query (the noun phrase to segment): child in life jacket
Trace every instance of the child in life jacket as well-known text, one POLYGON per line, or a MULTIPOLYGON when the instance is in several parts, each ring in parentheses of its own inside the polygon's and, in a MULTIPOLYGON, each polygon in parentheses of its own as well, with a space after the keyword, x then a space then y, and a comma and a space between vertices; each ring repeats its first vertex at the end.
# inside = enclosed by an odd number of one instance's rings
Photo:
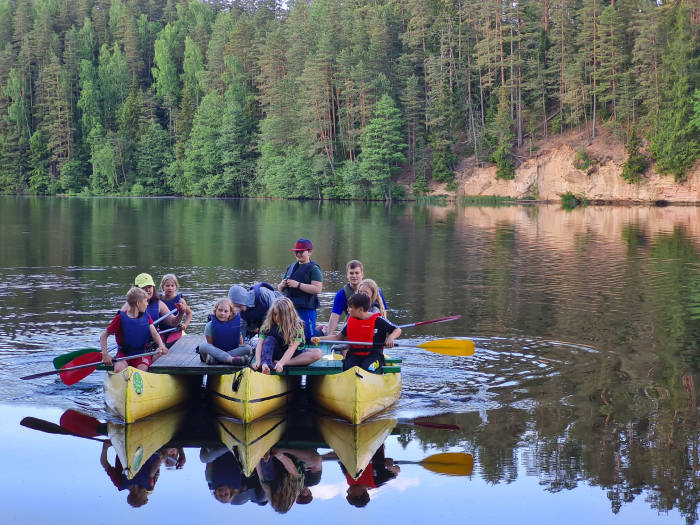
MULTIPOLYGON (((187 303, 179 291, 179 283, 177 278, 174 274, 170 273, 163 276, 160 283, 161 292, 158 298, 167 305, 169 311, 176 309, 178 304, 184 309, 184 319, 180 325, 180 329, 183 333, 192 321, 193 314, 187 303)), ((165 344, 169 344, 168 339, 165 344)))
POLYGON ((280 297, 274 301, 268 312, 260 331, 260 336, 255 352, 255 357, 252 367, 256 371, 260 368, 262 373, 267 374, 273 369, 278 373, 282 373, 284 366, 301 366, 310 364, 321 358, 323 352, 318 348, 310 348, 305 346, 304 323, 299 316, 291 300, 285 297, 280 297))
POLYGON ((369 313, 379 313, 382 317, 386 318, 386 311, 383 298, 380 293, 377 283, 372 279, 366 278, 360 282, 357 292, 366 294, 370 299, 370 306, 369 313))
POLYGON ((343 361, 343 371, 347 370, 355 366, 371 372, 370 368, 377 360, 382 367, 385 362, 382 347, 390 348, 394 346, 394 341, 401 335, 401 329, 376 313, 370 313, 371 304, 369 296, 358 292, 348 300, 348 306, 349 316, 348 321, 339 334, 311 339, 316 345, 321 340, 347 340, 355 342, 367 342, 367 345, 350 345, 343 361))
POLYGON ((198 345, 198 350, 201 360, 208 364, 228 364, 242 366, 248 364, 253 351, 250 345, 244 344, 241 329, 241 317, 239 312, 228 298, 221 298, 216 304, 205 327, 205 333, 206 343, 198 345))
MULTIPOLYGON (((159 355, 167 354, 168 350, 163 343, 153 323, 153 319, 146 312, 148 305, 148 293, 139 287, 132 287, 126 295, 127 307, 126 311, 120 310, 100 337, 103 361, 107 365, 111 365, 113 361, 107 350, 107 340, 110 334, 115 336, 119 350, 116 357, 125 357, 145 353, 148 342, 152 339, 158 346, 159 355)), ((121 361, 114 362, 114 372, 120 372, 130 365, 143 371, 147 371, 152 361, 150 356, 142 356, 142 357, 121 361)))

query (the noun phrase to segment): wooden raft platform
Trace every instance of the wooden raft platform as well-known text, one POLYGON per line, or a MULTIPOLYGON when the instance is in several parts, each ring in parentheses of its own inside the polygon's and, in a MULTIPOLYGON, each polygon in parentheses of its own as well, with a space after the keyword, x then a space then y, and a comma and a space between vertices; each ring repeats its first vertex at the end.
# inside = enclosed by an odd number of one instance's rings
MULTIPOLYGON (((240 370, 240 366, 225 365, 223 364, 209 365, 202 362, 199 355, 196 351, 197 346, 205 342, 204 335, 185 335, 171 347, 167 355, 159 357, 149 368, 149 372, 178 375, 217 375, 230 374, 240 370)), ((298 367, 286 367, 282 375, 294 376, 307 375, 330 375, 342 372, 342 361, 322 359, 310 365, 298 367)), ((384 373, 400 372, 401 358, 387 358, 384 373)))

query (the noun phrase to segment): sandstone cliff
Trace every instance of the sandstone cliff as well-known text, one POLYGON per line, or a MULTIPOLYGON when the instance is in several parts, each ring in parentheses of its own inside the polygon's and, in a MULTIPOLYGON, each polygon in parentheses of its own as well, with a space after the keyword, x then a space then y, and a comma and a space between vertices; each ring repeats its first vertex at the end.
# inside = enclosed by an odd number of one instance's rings
POLYGON ((630 184, 621 178, 622 167, 627 157, 623 144, 603 130, 590 146, 576 132, 537 143, 539 149, 530 155, 527 147, 523 148, 521 162, 516 171, 516 179, 507 181, 496 179, 496 168, 493 164, 482 167, 474 165, 473 159, 464 159, 456 170, 457 193, 447 192, 444 184, 434 186, 434 195, 463 196, 498 196, 543 201, 558 202, 564 193, 569 192, 592 201, 643 203, 666 202, 680 204, 700 204, 700 160, 683 181, 677 183, 672 175, 663 175, 656 172, 652 163, 639 183, 630 184), (583 147, 594 162, 588 173, 575 168, 574 163, 577 151, 583 147))

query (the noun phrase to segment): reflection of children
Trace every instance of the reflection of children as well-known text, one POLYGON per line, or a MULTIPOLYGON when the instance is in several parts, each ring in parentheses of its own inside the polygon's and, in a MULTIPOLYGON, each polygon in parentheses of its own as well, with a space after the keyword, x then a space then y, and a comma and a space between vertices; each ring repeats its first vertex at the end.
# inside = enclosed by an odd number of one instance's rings
POLYGON ((128 490, 127 501, 132 507, 139 507, 147 503, 149 494, 154 490, 155 484, 158 479, 162 461, 165 454, 164 449, 154 454, 146 461, 133 478, 128 479, 124 472, 124 468, 121 463, 119 456, 117 454, 114 466, 110 465, 107 456, 107 452, 111 442, 107 439, 103 444, 100 458, 100 462, 111 480, 119 491, 128 490))
MULTIPOLYGON (((159 354, 167 354, 168 350, 164 345, 153 323, 153 319, 146 313, 148 305, 148 295, 142 288, 132 287, 126 295, 127 307, 126 311, 120 310, 102 334, 100 340, 103 362, 108 365, 112 365, 112 358, 107 350, 107 340, 110 334, 115 335, 119 349, 116 357, 125 357, 146 352, 146 346, 151 338, 158 346, 159 354)), ((120 372, 128 366, 132 366, 146 372, 151 363, 151 356, 142 356, 144 357, 115 362, 114 367, 114 372, 120 372)))
POLYGON ((223 446, 215 448, 202 448, 200 452, 200 460, 206 464, 205 471, 205 478, 215 498, 222 503, 241 504, 251 500, 262 505, 266 502, 266 498, 255 473, 250 478, 244 475, 239 462, 231 451, 223 446))
POLYGON ((341 469, 345 475, 348 486, 346 500, 352 505, 359 507, 364 507, 369 503, 370 499, 369 489, 376 488, 382 485, 391 479, 395 478, 400 473, 400 467, 394 464, 393 459, 384 457, 384 444, 377 451, 369 464, 357 479, 353 479, 341 463, 341 469))
MULTIPOLYGON (((308 460, 314 463, 313 469, 320 472, 320 466, 314 464, 321 462, 320 456, 314 451, 304 451, 289 449, 281 449, 273 448, 267 453, 256 467, 257 472, 262 486, 269 499, 271 506, 279 513, 286 513, 300 497, 305 486, 305 473, 307 469, 305 461, 305 452, 309 454, 308 460), (311 457, 315 453, 317 460, 311 457)), ((311 499, 305 500, 302 495, 303 503, 308 503, 311 499)))
POLYGON ((261 368, 262 373, 269 374, 272 367, 278 374, 283 371, 284 366, 300 366, 312 363, 321 358, 322 354, 321 350, 317 348, 309 348, 304 346, 304 325, 289 298, 280 297, 272 305, 261 328, 261 332, 255 352, 255 357, 252 367, 255 371, 261 368))
POLYGON ((349 320, 339 334, 312 339, 312 343, 321 340, 347 340, 359 342, 367 342, 373 344, 368 346, 350 345, 343 363, 343 369, 347 370, 355 366, 368 370, 377 360, 383 367, 384 359, 382 347, 390 348, 394 346, 394 340, 400 336, 402 330, 391 323, 377 313, 372 314, 368 311, 370 307, 370 299, 365 293, 357 293, 348 300, 349 320))
MULTIPOLYGON (((179 283, 177 278, 174 274, 170 273, 163 276, 160 285, 162 292, 159 296, 160 300, 166 305, 169 311, 171 311, 176 308, 179 303, 184 310, 184 319, 180 326, 181 331, 185 331, 191 322, 193 317, 192 312, 179 290, 179 283)), ((175 335, 168 335, 168 339, 165 340, 168 345, 170 337, 177 338, 175 335)))
POLYGON ((241 331, 241 316, 228 298, 221 298, 216 304, 205 327, 205 333, 206 343, 200 344, 198 348, 201 360, 209 364, 220 363, 238 365, 247 365, 253 352, 252 348, 248 345, 243 343, 243 339, 241 331))

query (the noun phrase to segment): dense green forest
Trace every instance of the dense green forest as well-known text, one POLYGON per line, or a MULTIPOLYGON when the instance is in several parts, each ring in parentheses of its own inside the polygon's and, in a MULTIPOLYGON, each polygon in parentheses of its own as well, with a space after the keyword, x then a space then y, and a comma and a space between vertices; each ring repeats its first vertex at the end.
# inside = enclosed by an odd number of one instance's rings
POLYGON ((511 178, 526 144, 577 127, 591 140, 605 126, 628 145, 629 159, 622 176, 633 182, 649 163, 644 150, 656 161, 656 169, 681 179, 700 154, 700 2, 696 0, 525 0, 518 2, 462 0, 244 0, 238 1, 116 0, 0 0, 0 189, 8 193, 232 196, 265 195, 297 198, 398 198, 407 192, 394 182, 399 174, 412 181, 413 194, 424 193, 430 180, 452 183, 458 158, 474 155, 476 162, 496 162, 499 177, 511 178))

